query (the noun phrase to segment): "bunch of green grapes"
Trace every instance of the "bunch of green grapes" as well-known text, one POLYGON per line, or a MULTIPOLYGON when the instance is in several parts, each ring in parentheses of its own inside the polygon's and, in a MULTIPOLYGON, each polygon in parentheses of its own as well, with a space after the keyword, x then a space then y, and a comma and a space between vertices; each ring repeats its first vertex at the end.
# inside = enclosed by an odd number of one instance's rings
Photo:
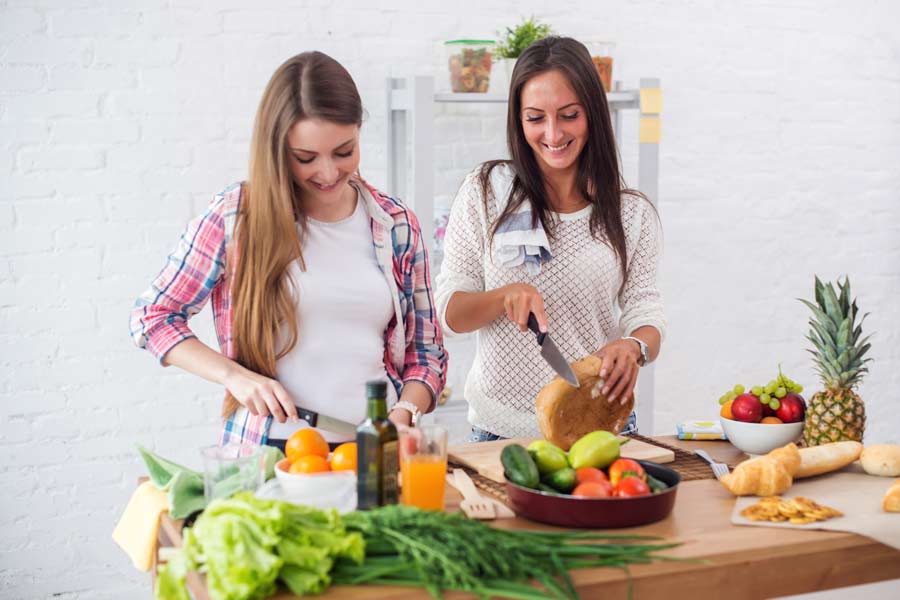
MULTIPOLYGON (((783 374, 779 365, 778 376, 769 382, 764 386, 758 385, 751 387, 750 393, 757 397, 761 403, 767 405, 773 410, 778 410, 780 407, 780 399, 785 397, 788 393, 792 392, 798 394, 802 392, 803 386, 795 382, 783 374)), ((738 384, 719 398, 719 404, 723 405, 734 399, 745 391, 745 386, 738 384)))

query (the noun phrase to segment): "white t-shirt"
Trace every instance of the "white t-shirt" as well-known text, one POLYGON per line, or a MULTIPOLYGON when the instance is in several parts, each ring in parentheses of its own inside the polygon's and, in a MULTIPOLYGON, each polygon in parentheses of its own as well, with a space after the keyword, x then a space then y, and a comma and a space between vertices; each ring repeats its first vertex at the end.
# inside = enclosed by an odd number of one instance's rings
MULTIPOLYGON (((306 271, 302 270, 298 259, 289 269, 296 305, 298 324, 298 340, 293 349, 276 363, 277 377, 297 406, 355 424, 366 418, 365 382, 374 379, 388 380, 384 364, 384 333, 394 313, 393 301, 386 277, 377 264, 369 219, 364 202, 360 197, 353 215, 340 221, 328 223, 307 218, 307 229, 302 238, 302 250, 306 271)), ((286 439, 297 429, 308 426, 305 422, 281 424, 273 420, 269 433, 269 439, 286 439)), ((347 441, 350 437, 319 429, 328 442, 347 441)), ((388 406, 396 400, 396 389, 388 384, 388 406)), ((281 336, 288 335, 285 327, 281 336)))

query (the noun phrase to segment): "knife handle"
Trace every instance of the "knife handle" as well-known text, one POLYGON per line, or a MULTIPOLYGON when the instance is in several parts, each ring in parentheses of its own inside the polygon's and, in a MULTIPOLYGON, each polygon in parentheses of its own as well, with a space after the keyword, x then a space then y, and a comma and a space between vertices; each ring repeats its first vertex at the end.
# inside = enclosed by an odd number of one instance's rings
POLYGON ((530 312, 528 318, 528 328, 536 335, 538 344, 542 346, 546 333, 540 331, 538 323, 534 314, 530 312))
POLYGON ((312 427, 316 427, 318 418, 318 413, 298 407, 296 407, 297 412, 300 419, 305 421, 312 427))

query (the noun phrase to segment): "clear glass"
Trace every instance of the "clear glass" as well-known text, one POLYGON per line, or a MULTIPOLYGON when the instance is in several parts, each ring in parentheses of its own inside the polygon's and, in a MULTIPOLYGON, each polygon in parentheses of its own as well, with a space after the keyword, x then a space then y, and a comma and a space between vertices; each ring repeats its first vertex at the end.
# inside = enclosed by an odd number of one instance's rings
POLYGON ((207 502, 220 498, 228 497, 239 491, 255 491, 263 482, 265 471, 265 456, 259 445, 241 444, 228 444, 224 446, 209 446, 201 449, 204 468, 204 491, 207 502))
POLYGON ((427 425, 407 429, 400 432, 400 459, 402 488, 401 495, 401 504, 413 506, 428 510, 444 510, 445 480, 447 469, 447 429, 436 425, 427 425))
POLYGON ((593 62, 597 70, 606 92, 611 90, 613 78, 613 57, 615 48, 615 44, 607 41, 593 40, 589 40, 584 42, 591 56, 593 62))
POLYGON ((449 73, 449 82, 450 91, 457 93, 485 93, 489 91, 494 48, 494 42, 489 40, 454 40, 444 43, 444 57, 449 73))

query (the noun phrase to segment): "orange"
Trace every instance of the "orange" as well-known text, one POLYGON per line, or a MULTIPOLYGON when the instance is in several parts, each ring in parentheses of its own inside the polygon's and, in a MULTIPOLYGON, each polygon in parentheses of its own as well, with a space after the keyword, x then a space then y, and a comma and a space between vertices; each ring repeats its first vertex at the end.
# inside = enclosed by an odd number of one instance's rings
POLYGON ((760 422, 764 424, 783 424, 783 421, 777 417, 771 416, 762 419, 760 422))
POLYGON ((328 457, 329 449, 328 444, 322 435, 316 430, 309 428, 300 429, 293 433, 287 441, 285 447, 285 456, 293 463, 302 457, 312 455, 319 456, 324 459, 328 457))
POLYGON ((285 472, 289 472, 291 466, 291 462, 286 458, 279 461, 276 465, 277 468, 285 472))
POLYGON ((728 401, 721 407, 720 414, 721 417, 732 420, 734 419, 731 408, 733 401, 728 401))
POLYGON ((330 471, 329 463, 326 459, 320 456, 310 454, 299 458, 290 465, 289 473, 314 473, 330 471))
POLYGON ((332 454, 330 461, 331 471, 351 470, 356 472, 357 468, 357 446, 355 442, 347 442, 336 447, 332 454))

